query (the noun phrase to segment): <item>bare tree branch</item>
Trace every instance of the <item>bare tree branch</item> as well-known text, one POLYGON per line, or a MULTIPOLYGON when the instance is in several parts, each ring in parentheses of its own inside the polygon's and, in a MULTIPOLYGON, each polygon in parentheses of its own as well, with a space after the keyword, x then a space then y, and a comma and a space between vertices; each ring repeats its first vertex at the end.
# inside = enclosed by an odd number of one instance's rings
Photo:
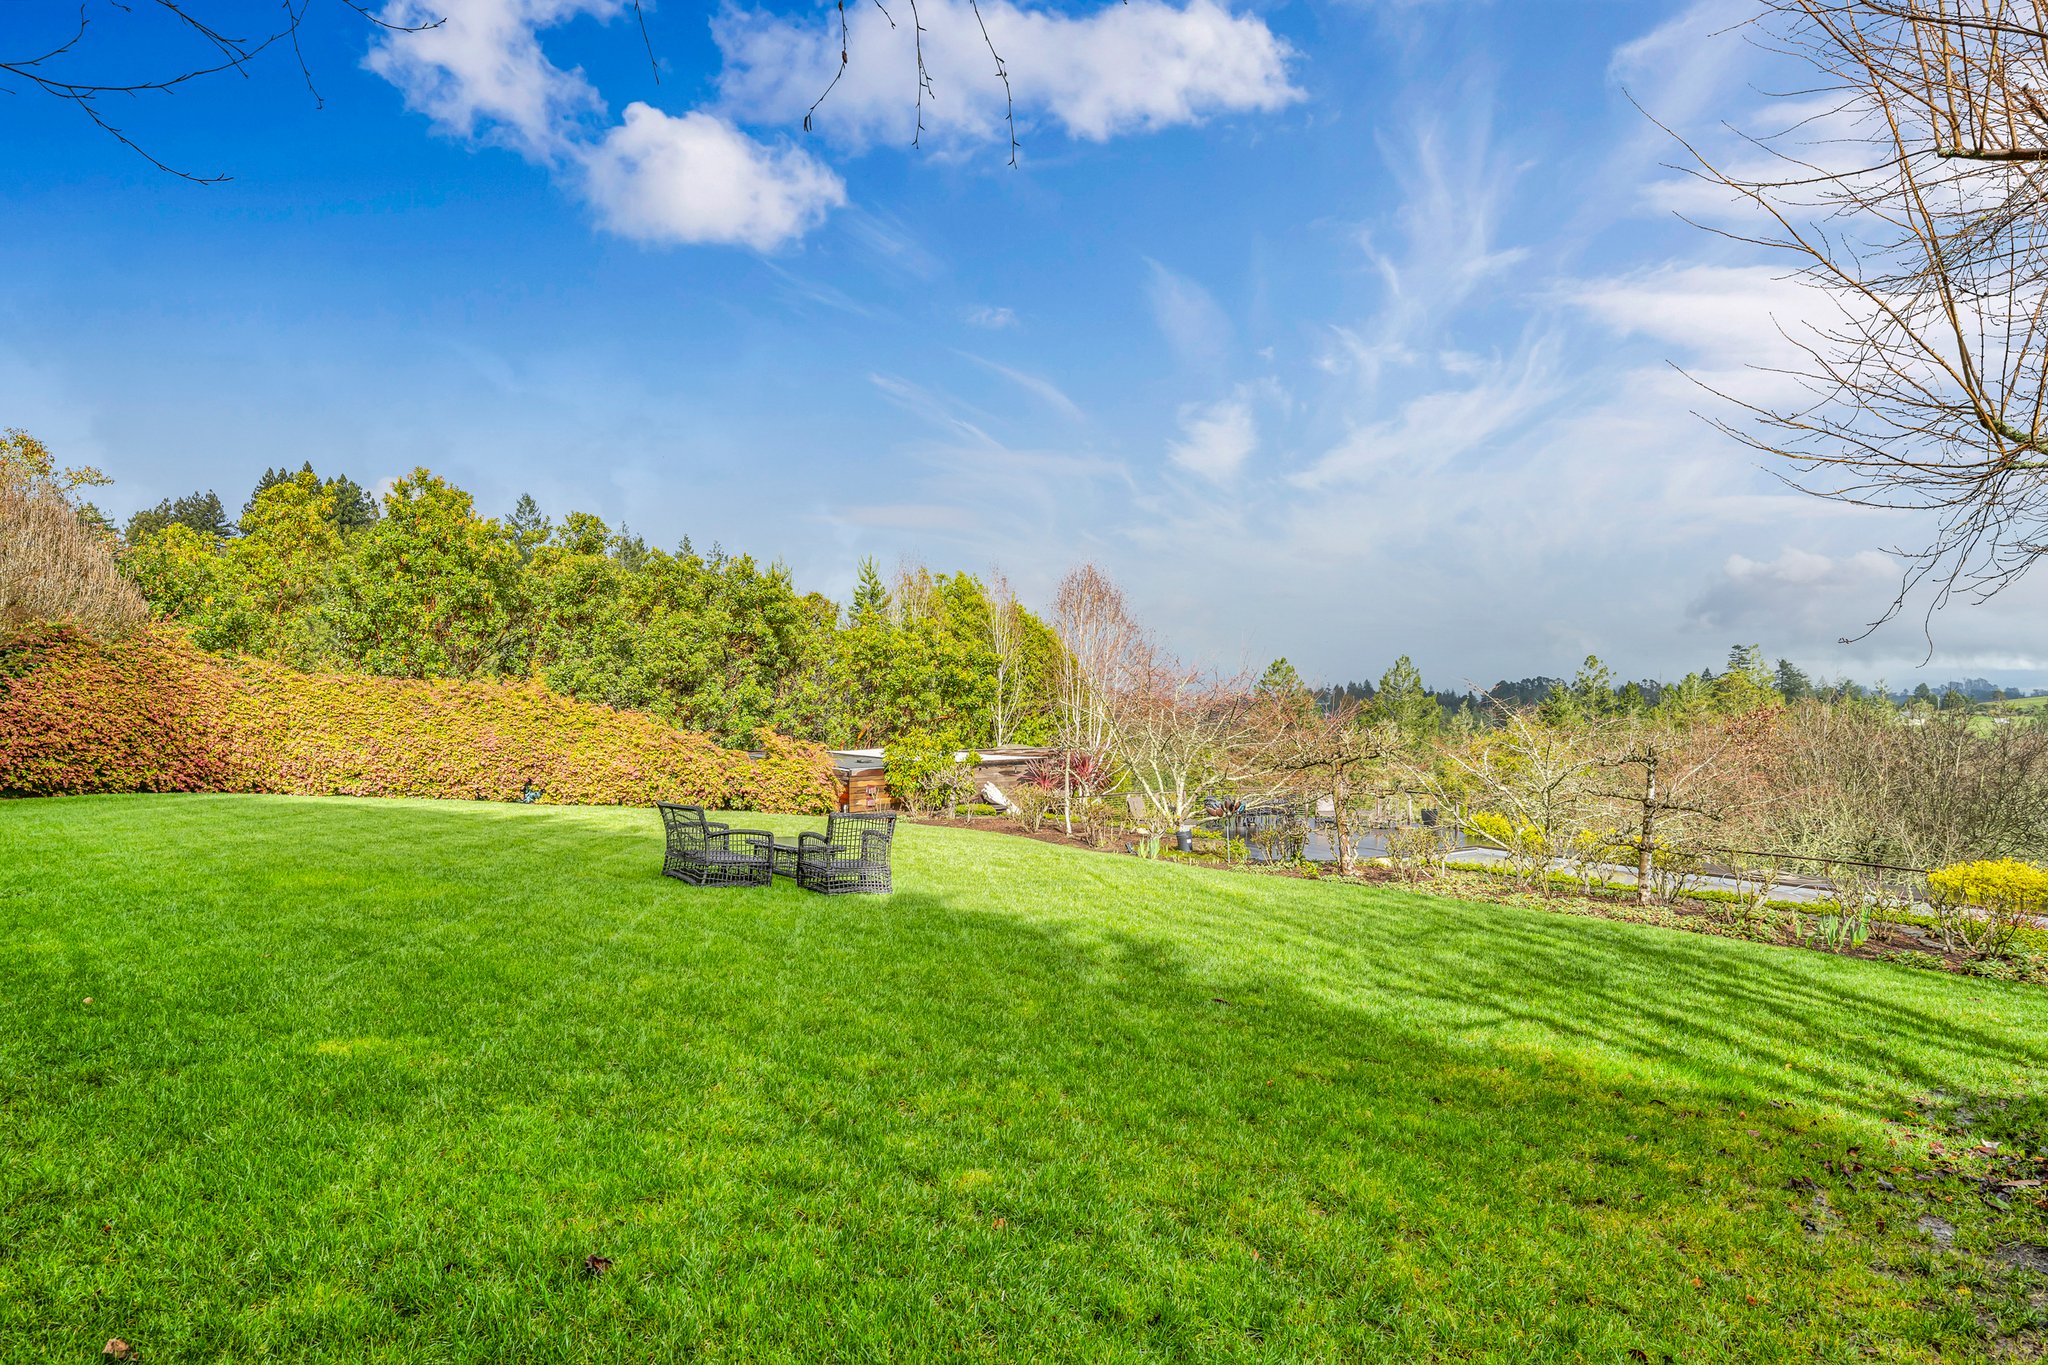
MULTIPOLYGON (((248 78, 251 66, 273 48, 289 45, 316 107, 324 107, 298 39, 313 0, 281 0, 282 21, 276 30, 254 40, 231 36, 204 17, 189 0, 155 0, 151 11, 168 17, 175 28, 195 36, 218 58, 173 67, 164 74, 126 81, 87 80, 60 73, 58 63, 78 57, 93 22, 84 3, 80 4, 77 28, 68 39, 40 55, 17 59, 0 59, 0 72, 26 87, 71 104, 100 129, 163 172, 199 184, 217 184, 232 178, 225 174, 199 175, 168 164, 136 141, 102 112, 100 102, 109 96, 170 95, 196 80, 232 72, 248 78)), ((441 26, 443 19, 415 26, 396 25, 376 16, 357 0, 336 0, 368 22, 394 32, 419 32, 441 26)), ((134 16, 130 5, 115 4, 124 16, 134 16)))
POLYGON ((1898 551, 1906 566, 1891 607, 1864 634, 1892 618, 1923 583, 1932 589, 1928 617, 1959 593, 1982 600, 2005 588, 2048 553, 2048 170, 2048 0, 1762 0, 1761 44, 1811 67, 1823 79, 1798 99, 1828 98, 1778 134, 1742 139, 1763 165, 1719 164, 1681 137, 1695 174, 1757 211, 1757 234, 1708 229, 1773 249, 1788 260, 1790 277, 1814 286, 1834 304, 1827 318, 1781 329, 1799 358, 1790 366, 1757 368, 1798 384, 1803 399, 1754 401, 1710 387, 1737 411, 1714 421, 1727 434, 1772 458, 1795 488, 1850 505, 1924 511, 1936 519, 1927 545, 1898 551))

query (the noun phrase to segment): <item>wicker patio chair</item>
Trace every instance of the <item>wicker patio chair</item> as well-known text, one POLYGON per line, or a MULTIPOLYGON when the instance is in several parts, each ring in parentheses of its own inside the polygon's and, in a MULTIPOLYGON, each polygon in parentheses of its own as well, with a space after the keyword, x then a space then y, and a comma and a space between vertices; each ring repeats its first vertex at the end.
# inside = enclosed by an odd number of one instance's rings
POLYGON ((767 832, 732 828, 726 824, 708 820, 702 807, 657 803, 667 836, 663 874, 699 886, 764 886, 772 884, 773 870, 766 849, 756 842, 772 838, 767 832))
POLYGON ((828 815, 826 832, 807 831, 799 835, 796 876, 799 887, 823 894, 889 893, 892 889, 890 858, 896 816, 892 813, 849 813, 828 815))

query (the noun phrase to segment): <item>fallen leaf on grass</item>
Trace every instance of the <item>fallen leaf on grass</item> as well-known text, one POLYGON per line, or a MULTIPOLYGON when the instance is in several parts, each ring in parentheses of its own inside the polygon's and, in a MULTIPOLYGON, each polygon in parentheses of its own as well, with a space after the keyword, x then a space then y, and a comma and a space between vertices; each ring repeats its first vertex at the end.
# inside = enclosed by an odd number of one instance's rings
POLYGON ((116 1337, 108 1340, 102 1351, 103 1356, 120 1361, 133 1360, 136 1356, 136 1350, 123 1339, 116 1337))
POLYGON ((600 1254, 593 1253, 586 1257, 583 1265, 584 1273, 588 1278, 596 1278, 605 1275, 613 1266, 613 1260, 600 1254))

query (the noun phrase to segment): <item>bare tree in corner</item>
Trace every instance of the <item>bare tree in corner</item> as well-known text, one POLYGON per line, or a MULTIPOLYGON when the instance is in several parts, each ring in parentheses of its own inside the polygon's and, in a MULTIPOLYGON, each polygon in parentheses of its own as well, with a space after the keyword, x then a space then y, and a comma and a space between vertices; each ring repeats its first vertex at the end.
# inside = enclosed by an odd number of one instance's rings
POLYGON ((1960 592, 1980 599, 1995 594, 2048 554, 2048 163, 2048 0, 1762 0, 1761 42, 1818 75, 1817 86, 1780 94, 1789 128, 1745 137, 1740 152, 1713 159, 1692 147, 1696 173, 1747 201, 1762 215, 1756 234, 1726 233, 1781 252, 1796 277, 1825 291, 1836 307, 1822 320, 1784 328, 1797 357, 1787 368, 1804 393, 1787 404, 1722 393, 1742 410, 1719 425, 1773 460, 1790 483, 1820 497, 1863 506, 1920 509, 1935 516, 1927 542, 1899 548, 1908 564, 1887 621, 1923 582, 1932 590, 1930 613, 1960 592))

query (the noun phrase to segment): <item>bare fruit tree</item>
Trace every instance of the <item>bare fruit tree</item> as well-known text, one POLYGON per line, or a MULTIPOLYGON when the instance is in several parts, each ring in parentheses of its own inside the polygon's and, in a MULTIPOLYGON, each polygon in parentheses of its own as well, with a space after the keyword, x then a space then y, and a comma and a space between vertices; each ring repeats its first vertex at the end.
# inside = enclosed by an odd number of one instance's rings
POLYGON ((1106 758, 1112 739, 1111 700, 1132 674, 1136 657, 1145 645, 1143 633, 1131 615, 1122 592, 1110 578, 1090 563, 1071 570, 1061 581, 1055 595, 1053 627, 1061 647, 1056 683, 1058 703, 1057 742, 1068 754, 1060 793, 1065 831, 1071 836, 1074 796, 1072 755, 1106 758))
POLYGON ((1545 725, 1532 711, 1497 704, 1498 726, 1467 745, 1446 750, 1428 780, 1433 795, 1458 823, 1499 843, 1518 875, 1531 886, 1548 889, 1548 872, 1566 856, 1591 825, 1596 806, 1590 784, 1598 759, 1582 727, 1545 725))
POLYGON ((1332 804, 1331 834, 1335 861, 1340 875, 1351 875, 1356 869, 1356 837, 1350 820, 1354 806, 1367 792, 1378 793, 1388 775, 1401 767, 1409 746, 1397 725, 1390 721, 1370 722, 1365 705, 1353 699, 1326 714, 1313 707, 1305 709, 1269 704, 1267 708, 1274 731, 1265 747, 1267 765, 1279 785, 1307 798, 1312 804, 1328 798, 1332 804))
MULTIPOLYGON (((1754 780, 1757 752, 1767 747, 1771 716, 1760 714, 1699 725, 1675 726, 1651 715, 1607 723, 1588 737, 1596 765, 1587 793, 1616 817, 1617 827, 1608 839, 1613 850, 1633 855, 1637 901, 1647 905, 1653 898, 1659 854, 1693 858, 1704 856, 1703 833, 1746 815, 1749 828, 1766 828, 1764 795, 1754 780)), ((1768 895, 1777 873, 1775 865, 1760 876, 1759 902, 1768 895)))
POLYGON ((1692 147, 1698 174, 1732 192, 1761 215, 1756 231, 1727 233, 1780 252, 1796 278, 1821 289, 1834 305, 1803 325, 1781 325, 1796 357, 1783 369, 1803 392, 1786 400, 1721 393, 1741 409, 1719 425, 1778 464, 1791 484, 1824 498, 1864 506, 1921 510, 1934 518, 1924 543, 1902 549, 1907 567, 1886 621, 1923 582, 1932 589, 1930 613, 1958 593, 1987 598, 2048 554, 2048 0, 1761 0, 1760 42, 1819 78, 1779 97, 1789 128, 1746 137, 1741 152, 1715 158, 1692 147))
POLYGON ((1263 756, 1264 708, 1241 679, 1217 678, 1188 668, 1169 657, 1147 648, 1107 697, 1112 752, 1149 807, 1168 826, 1185 830, 1203 815, 1208 799, 1228 793, 1241 796, 1257 789, 1268 768, 1263 756))
POLYGON ((1008 578, 998 570, 991 574, 987 590, 989 609, 989 644, 996 661, 991 710, 992 741, 998 748, 1008 744, 1028 703, 1023 608, 1008 578))

